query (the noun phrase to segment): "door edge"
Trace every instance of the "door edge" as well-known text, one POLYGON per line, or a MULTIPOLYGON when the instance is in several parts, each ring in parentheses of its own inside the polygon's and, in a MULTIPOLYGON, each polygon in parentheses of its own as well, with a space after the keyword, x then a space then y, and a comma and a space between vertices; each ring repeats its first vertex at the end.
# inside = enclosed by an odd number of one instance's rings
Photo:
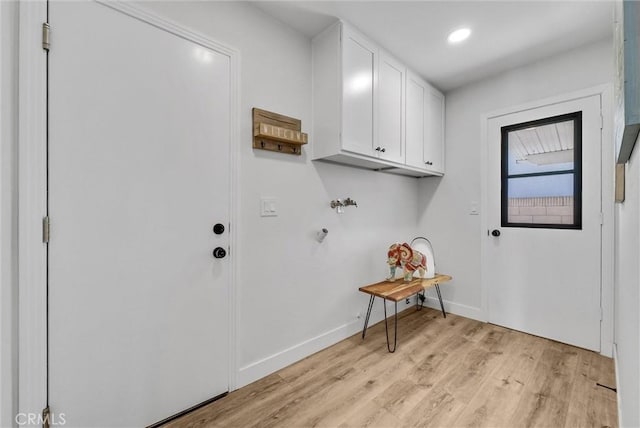
POLYGON ((46 53, 42 48, 42 40, 38 31, 47 20, 47 1, 32 2, 21 0, 19 6, 19 60, 18 131, 18 288, 18 414, 40 414, 47 404, 47 324, 46 267, 47 249, 42 240, 42 220, 46 213, 46 71, 46 53))

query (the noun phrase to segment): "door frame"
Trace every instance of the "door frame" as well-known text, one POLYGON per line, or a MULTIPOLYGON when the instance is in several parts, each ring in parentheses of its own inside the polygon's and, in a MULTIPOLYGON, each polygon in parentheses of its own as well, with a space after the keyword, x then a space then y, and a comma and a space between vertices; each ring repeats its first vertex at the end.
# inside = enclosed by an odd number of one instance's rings
POLYGON ((489 255, 488 246, 490 242, 487 238, 486 234, 490 227, 490 222, 487 215, 488 203, 487 197, 488 139, 489 120, 494 118, 524 111, 597 95, 601 95, 601 113, 602 119, 601 142, 601 205, 602 209, 601 252, 600 304, 601 312, 600 335, 600 354, 609 357, 613 356, 613 340, 614 334, 613 311, 614 255, 614 157, 615 145, 613 139, 613 84, 604 84, 577 91, 493 111, 482 115, 481 120, 481 211, 480 219, 481 259, 481 308, 483 320, 488 321, 489 317, 488 296, 491 280, 487 265, 489 255))
MULTIPOLYGON (((47 21, 47 1, 20 0, 19 40, 19 138, 18 187, 19 211, 18 268, 19 310, 18 329, 18 414, 40 414, 48 402, 47 379, 47 247, 42 241, 42 223, 47 211, 47 58, 42 46, 42 24, 47 21)), ((240 54, 237 50, 165 18, 160 17, 141 8, 123 2, 96 0, 101 4, 182 38, 214 50, 230 58, 230 189, 230 236, 229 321, 229 365, 228 370, 229 392, 237 388, 237 357, 238 353, 237 332, 238 319, 237 300, 237 270, 238 258, 233 256, 237 251, 238 235, 238 201, 237 194, 239 179, 238 161, 240 154, 239 134, 240 54)), ((52 235, 55 240, 55 218, 52 222, 52 235)), ((55 36, 53 36, 51 50, 55 52, 55 36)))

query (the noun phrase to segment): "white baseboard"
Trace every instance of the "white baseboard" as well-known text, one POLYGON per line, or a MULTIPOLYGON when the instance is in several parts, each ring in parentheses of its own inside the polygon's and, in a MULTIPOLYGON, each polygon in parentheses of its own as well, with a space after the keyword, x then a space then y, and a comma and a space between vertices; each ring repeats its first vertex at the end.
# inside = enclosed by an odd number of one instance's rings
POLYGON ((328 347, 358 332, 362 327, 362 321, 358 319, 295 345, 284 350, 252 363, 239 369, 237 379, 237 387, 239 388, 258 380, 272 373, 296 362, 310 355, 328 347))
MULTIPOLYGON (((486 322, 486 317, 484 317, 481 308, 474 307, 466 305, 445 300, 443 300, 444 307, 446 312, 483 322, 486 322)), ((426 296, 425 306, 435 309, 440 310, 440 305, 439 301, 436 297, 426 296)))
POLYGON ((614 354, 613 353, 614 345, 612 342, 604 340, 601 344, 601 348, 600 353, 601 355, 609 358, 613 358, 614 354))
MULTIPOLYGON (((306 357, 322 350, 361 331, 363 327, 364 319, 366 312, 366 305, 362 313, 362 317, 324 333, 242 367, 238 370, 237 377, 237 389, 245 386, 294 363, 301 360, 306 357)), ((381 299, 376 299, 376 304, 371 313, 369 326, 372 326, 378 322, 383 320, 383 310, 380 304, 381 299)), ((407 304, 399 301, 398 308, 399 313, 415 306, 415 296, 411 303, 407 304)))
MULTIPOLYGON (((237 372, 237 389, 245 386, 294 363, 312 354, 322 350, 361 331, 365 319, 361 318, 345 324, 276 353, 242 367, 237 372)), ((444 301, 446 311, 457 315, 482 321, 481 309, 451 302, 444 301)), ((376 298, 375 306, 370 318, 369 327, 383 320, 383 311, 376 298)), ((440 310, 439 301, 435 298, 427 296, 425 306, 440 310)), ((408 305, 403 302, 398 303, 399 312, 415 307, 415 296, 408 305)))

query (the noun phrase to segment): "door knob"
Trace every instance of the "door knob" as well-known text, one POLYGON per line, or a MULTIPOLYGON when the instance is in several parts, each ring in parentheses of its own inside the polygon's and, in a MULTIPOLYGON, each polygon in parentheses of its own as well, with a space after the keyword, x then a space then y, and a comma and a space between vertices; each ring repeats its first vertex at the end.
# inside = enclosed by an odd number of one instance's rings
POLYGON ((218 259, 223 258, 226 256, 226 251, 224 248, 220 247, 216 247, 213 251, 213 256, 218 259))
POLYGON ((216 223, 213 228, 213 232, 217 235, 224 233, 225 229, 224 225, 220 223, 216 223))
POLYGON ((493 229, 495 230, 491 231, 491 235, 495 237, 499 237, 501 234, 499 230, 497 229, 493 229))

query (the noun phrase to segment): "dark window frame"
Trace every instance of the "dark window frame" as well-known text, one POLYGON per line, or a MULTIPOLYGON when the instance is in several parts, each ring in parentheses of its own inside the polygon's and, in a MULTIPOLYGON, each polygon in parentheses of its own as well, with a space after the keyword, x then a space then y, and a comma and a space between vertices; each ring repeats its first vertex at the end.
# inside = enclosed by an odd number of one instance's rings
POLYGON ((501 227, 507 227, 582 230, 582 111, 570 113, 501 127, 501 227), (573 210, 574 224, 516 223, 508 222, 508 179, 513 178, 519 178, 556 175, 565 175, 573 173, 573 199, 574 205, 573 210), (573 170, 568 170, 508 175, 508 134, 513 131, 534 127, 547 125, 566 121, 572 121, 574 125, 574 149, 573 170))

